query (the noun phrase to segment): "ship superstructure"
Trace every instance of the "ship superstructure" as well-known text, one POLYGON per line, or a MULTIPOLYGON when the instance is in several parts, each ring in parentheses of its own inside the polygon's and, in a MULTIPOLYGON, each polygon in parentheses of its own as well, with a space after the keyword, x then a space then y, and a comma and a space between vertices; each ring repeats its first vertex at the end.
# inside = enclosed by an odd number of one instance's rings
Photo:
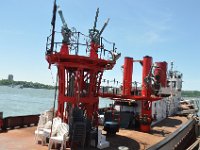
MULTIPOLYGON (((133 58, 127 57, 124 59, 123 72, 123 80, 121 85, 117 83, 114 78, 115 84, 119 86, 117 87, 107 85, 102 87, 100 93, 101 97, 106 97, 114 100, 114 105, 113 110, 115 110, 118 115, 119 125, 126 128, 131 128, 129 127, 137 128, 139 125, 139 130, 145 132, 149 132, 152 125, 158 122, 167 117, 177 113, 179 104, 181 99, 182 78, 182 74, 180 72, 173 70, 173 62, 171 65, 171 69, 167 72, 167 62, 157 62, 153 63, 153 59, 149 56, 145 56, 142 60, 134 60, 133 58), (138 85, 139 81, 133 81, 134 77, 133 70, 134 65, 133 64, 138 62, 141 64, 143 73, 141 86, 138 85)), ((112 121, 112 119, 108 117, 105 117, 105 121, 112 121)))
POLYGON ((155 123, 169 116, 177 114, 181 99, 182 83, 182 73, 178 72, 180 71, 173 70, 173 62, 171 62, 171 67, 169 71, 167 73, 167 86, 159 90, 159 94, 167 97, 163 97, 160 101, 153 102, 152 107, 152 116, 156 117, 155 118, 154 124, 155 123))

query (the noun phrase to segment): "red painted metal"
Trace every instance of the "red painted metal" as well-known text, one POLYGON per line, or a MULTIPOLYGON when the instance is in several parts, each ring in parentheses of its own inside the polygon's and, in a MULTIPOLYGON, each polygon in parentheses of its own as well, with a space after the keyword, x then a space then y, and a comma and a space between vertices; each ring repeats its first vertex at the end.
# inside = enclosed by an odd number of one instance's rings
POLYGON ((72 108, 76 106, 80 107, 84 110, 87 117, 95 127, 98 125, 98 115, 97 115, 99 100, 98 94, 100 87, 102 76, 104 70, 108 70, 113 68, 116 62, 112 60, 98 59, 98 51, 99 45, 91 40, 90 47, 90 56, 85 56, 75 55, 69 54, 69 48, 67 44, 62 44, 60 51, 56 53, 52 52, 47 54, 46 58, 49 64, 55 64, 58 69, 58 78, 59 76, 58 83, 59 83, 58 90, 59 88, 58 95, 58 107, 57 112, 61 114, 61 118, 65 121, 69 120, 69 113, 70 111, 68 106, 65 105, 70 105, 72 108))
POLYGON ((3 119, 0 118, 0 129, 4 128, 3 127, 3 119))
POLYGON ((123 95, 131 95, 132 81, 133 65, 133 58, 127 57, 126 56, 124 60, 123 73, 123 95))
POLYGON ((148 82, 148 77, 151 77, 151 73, 152 61, 152 57, 148 56, 145 56, 143 59, 142 64, 143 68, 142 75, 142 96, 145 96, 150 97, 151 95, 151 82, 148 82))
MULTIPOLYGON (((58 111, 61 115, 61 118, 63 118, 64 107, 64 103, 63 98, 65 95, 65 81, 66 83, 65 78, 65 69, 63 65, 61 64, 58 65, 58 71, 59 83, 58 90, 59 88, 58 99, 58 111)), ((61 51, 60 53, 62 53, 61 51)), ((65 55, 64 53, 63 55, 65 55)), ((62 48, 61 49, 62 51, 62 48)))
POLYGON ((69 55, 69 49, 67 44, 65 43, 63 43, 60 50, 60 53, 64 55, 69 55))
POLYGON ((144 132, 149 133, 150 129, 151 129, 150 125, 142 124, 140 126, 140 131, 144 132))
POLYGON ((143 67, 142 80, 142 96, 148 97, 147 98, 142 100, 142 106, 141 119, 143 120, 147 118, 148 122, 145 122, 145 126, 142 122, 141 125, 141 131, 144 132, 149 132, 150 130, 151 121, 152 115, 151 116, 152 110, 152 102, 150 98, 152 93, 152 86, 151 79, 150 79, 152 75, 151 73, 152 65, 152 57, 146 56, 143 59, 142 63, 143 67))
POLYGON ((165 62, 156 62, 156 66, 157 66, 154 71, 154 75, 156 80, 159 82, 160 82, 160 83, 162 87, 166 87, 167 85, 167 62, 163 61, 165 62))
POLYGON ((100 46, 94 42, 92 40, 91 44, 90 55, 91 58, 98 58, 98 54, 97 53, 98 49, 100 46))
MULTIPOLYGON (((119 101, 129 102, 133 100, 140 101, 142 105, 141 112, 140 120, 141 126, 140 128, 142 132, 149 132, 152 120, 152 101, 156 101, 161 99, 162 98, 154 95, 153 86, 153 73, 152 75, 153 70, 152 57, 148 56, 144 56, 143 60, 136 60, 134 61, 133 58, 127 57, 124 60, 124 64, 123 69, 124 67, 123 78, 122 94, 106 93, 100 93, 100 96, 110 98, 114 100, 119 101), (141 94, 139 95, 135 95, 131 93, 132 85, 133 64, 133 63, 134 62, 138 62, 141 63, 142 67, 142 85, 141 94)), ((166 71, 166 67, 167 63, 163 62, 159 65, 161 68, 156 70, 153 72, 160 75, 164 75, 163 76, 162 80, 163 86, 166 81, 166 71)))

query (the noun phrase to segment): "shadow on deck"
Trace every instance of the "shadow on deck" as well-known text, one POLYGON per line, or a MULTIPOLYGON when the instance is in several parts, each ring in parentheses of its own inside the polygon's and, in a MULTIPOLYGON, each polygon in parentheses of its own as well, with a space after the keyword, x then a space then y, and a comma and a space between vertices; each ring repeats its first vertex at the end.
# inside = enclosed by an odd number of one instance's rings
MULTIPOLYGON (((108 135, 106 136, 106 140, 110 142, 110 147, 103 149, 106 150, 140 150, 140 145, 137 141, 127 137, 119 135, 115 134, 117 135, 108 135)), ((85 148, 88 150, 97 150, 97 148, 85 148)))
POLYGON ((128 148, 130 149, 128 150, 139 150, 140 148, 140 146, 138 142, 134 140, 124 136, 118 135, 114 135, 116 136, 109 135, 108 137, 107 135, 107 140, 110 141, 110 148, 104 149, 107 150, 118 150, 120 146, 124 146, 128 148))
POLYGON ((153 126, 154 128, 154 126, 161 127, 165 126, 170 127, 174 127, 182 124, 184 122, 182 120, 174 118, 168 117, 170 118, 167 118, 158 123, 153 126))

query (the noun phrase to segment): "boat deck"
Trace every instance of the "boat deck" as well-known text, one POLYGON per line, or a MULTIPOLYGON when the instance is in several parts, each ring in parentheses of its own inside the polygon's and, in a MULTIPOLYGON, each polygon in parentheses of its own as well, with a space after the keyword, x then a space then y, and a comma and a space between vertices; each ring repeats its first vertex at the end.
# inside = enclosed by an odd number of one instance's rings
MULTIPOLYGON (((155 144, 163 139, 171 133, 172 133, 177 129, 183 124, 187 122, 187 117, 175 116, 174 117, 170 117, 165 119, 157 124, 153 127, 152 128, 151 133, 142 133, 137 131, 124 129, 120 129, 120 131, 115 135, 111 135, 107 136, 107 139, 110 143, 110 147, 105 149, 106 150, 115 150, 119 149, 120 146, 124 146, 128 148, 128 150, 142 150, 147 148, 155 144)), ((47 150, 49 146, 43 146, 39 144, 36 144, 34 138, 34 132, 36 128, 37 127, 26 127, 28 128, 24 128, 11 130, 5 133, 0 133, 0 150, 47 150)), ((97 148, 87 148, 87 150, 94 150, 97 148)))

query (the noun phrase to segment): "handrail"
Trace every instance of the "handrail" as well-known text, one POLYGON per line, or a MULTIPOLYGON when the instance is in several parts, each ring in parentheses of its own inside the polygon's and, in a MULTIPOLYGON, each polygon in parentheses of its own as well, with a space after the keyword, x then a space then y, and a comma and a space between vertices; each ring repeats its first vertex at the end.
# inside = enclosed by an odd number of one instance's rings
MULTIPOLYGON (((69 49, 70 55, 81 55, 86 56, 84 55, 89 55, 89 53, 91 45, 90 46, 91 41, 91 37, 80 32, 76 32, 70 32, 69 45, 69 49), (85 52, 82 51, 84 50, 85 52)), ((100 59, 111 60, 113 59, 113 54, 117 52, 116 51, 115 43, 109 41, 102 37, 101 40, 99 50, 97 53, 99 54, 99 57, 100 59), (109 48, 106 48, 107 47, 109 48)), ((47 37, 46 48, 46 54, 48 54, 50 50, 51 44, 51 42, 52 34, 47 37)), ((56 48, 59 46, 60 48, 62 44, 62 42, 58 41, 55 40, 54 44, 55 48, 54 53, 58 52, 60 51, 56 48)), ((61 34, 61 32, 56 32, 55 30, 55 34, 61 34)))

